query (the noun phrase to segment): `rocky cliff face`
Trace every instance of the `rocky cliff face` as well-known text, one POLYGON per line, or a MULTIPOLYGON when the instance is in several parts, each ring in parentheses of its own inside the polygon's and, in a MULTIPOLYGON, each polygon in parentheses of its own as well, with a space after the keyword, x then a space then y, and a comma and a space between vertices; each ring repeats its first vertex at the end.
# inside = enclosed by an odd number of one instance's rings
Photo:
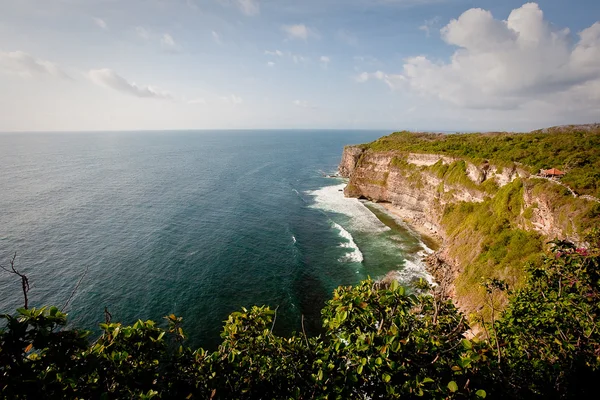
POLYGON ((516 210, 518 228, 528 231, 537 232, 549 239, 560 238, 578 242, 579 238, 568 213, 559 214, 553 198, 536 188, 537 179, 532 179, 526 171, 517 167, 503 168, 485 163, 477 165, 459 159, 436 154, 427 154, 375 151, 356 146, 347 146, 344 151, 339 169, 340 175, 350 179, 344 192, 346 196, 371 200, 380 203, 423 233, 436 237, 442 241, 442 247, 428 262, 437 281, 443 284, 446 294, 454 299, 459 307, 468 312, 473 311, 472 304, 462 308, 461 299, 456 297, 456 292, 452 282, 463 273, 463 267, 456 257, 466 251, 476 257, 482 246, 481 239, 449 238, 442 220, 446 207, 462 202, 480 203, 491 197, 502 187, 520 177, 524 188, 518 193, 520 210, 516 210), (465 246, 465 239, 469 242, 465 250, 459 250, 465 246))
POLYGON ((340 175, 344 177, 349 178, 352 173, 355 169, 358 163, 359 159, 363 152, 362 148, 355 146, 346 146, 344 149, 339 167, 339 171, 340 175))
MULTIPOLYGON (((450 164, 458 160, 453 158, 434 154, 408 154, 405 158, 405 165, 396 166, 398 153, 394 152, 374 152, 351 146, 345 148, 339 170, 342 176, 349 178, 349 182, 345 190, 346 196, 368 199, 377 202, 389 203, 393 207, 393 211, 411 224, 425 229, 434 236, 444 236, 440 221, 444 206, 449 203, 461 201, 482 202, 486 195, 483 191, 459 185, 447 185, 436 174, 423 171, 412 170, 411 166, 418 167, 431 166, 437 163, 450 164)), ((482 182, 482 172, 473 166, 469 166, 469 177, 475 182, 482 182)))
MULTIPOLYGON (((487 164, 477 166, 471 163, 466 162, 466 176, 475 185, 466 185, 462 183, 448 183, 433 172, 411 167, 430 167, 439 163, 449 165, 461 160, 456 158, 435 154, 419 154, 413 153, 401 155, 404 165, 397 164, 398 152, 375 152, 355 146, 347 146, 344 150, 339 169, 340 175, 350 179, 344 194, 349 197, 363 198, 377 202, 388 203, 393 207, 393 211, 412 224, 424 228, 431 233, 445 239, 444 230, 440 223, 444 208, 449 204, 460 202, 481 202, 490 195, 480 186, 487 181, 493 181, 497 187, 502 187, 518 178, 529 178, 529 173, 517 167, 503 168, 487 164)), ((579 240, 576 234, 566 232, 564 222, 559 221, 548 199, 535 194, 530 187, 524 191, 524 208, 532 208, 531 224, 523 224, 523 229, 532 229, 549 238, 565 238, 575 241, 579 240)))

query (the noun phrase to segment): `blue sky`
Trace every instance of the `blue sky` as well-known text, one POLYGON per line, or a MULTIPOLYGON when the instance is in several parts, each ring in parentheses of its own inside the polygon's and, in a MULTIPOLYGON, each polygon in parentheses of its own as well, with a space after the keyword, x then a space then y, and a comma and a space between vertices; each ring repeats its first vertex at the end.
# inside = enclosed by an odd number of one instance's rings
POLYGON ((499 1, 423 0, 0 0, 0 131, 258 128, 344 128, 434 130, 527 130, 558 124, 600 121, 600 2, 596 0, 499 1))

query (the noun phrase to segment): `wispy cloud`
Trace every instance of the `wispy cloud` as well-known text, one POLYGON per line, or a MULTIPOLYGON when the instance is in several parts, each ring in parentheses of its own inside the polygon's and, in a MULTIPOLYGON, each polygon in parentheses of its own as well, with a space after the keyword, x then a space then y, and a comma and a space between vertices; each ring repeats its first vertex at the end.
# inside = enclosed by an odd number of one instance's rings
POLYGON ((328 56, 321 56, 319 60, 321 64, 322 67, 326 69, 327 68, 328 68, 330 61, 331 63, 331 58, 328 56))
POLYGON ((47 75, 65 79, 69 79, 69 76, 61 67, 54 63, 49 61, 36 58, 27 53, 21 51, 7 52, 0 52, 0 72, 18 75, 22 77, 30 77, 43 75, 47 75))
POLYGON ((272 61, 268 61, 270 62, 267 62, 267 66, 272 67, 273 67, 277 64, 276 63, 272 61))
POLYGON ((88 75, 92 82, 97 85, 113 89, 120 92, 143 98, 172 99, 173 97, 168 92, 160 91, 151 86, 140 86, 133 82, 131 82, 110 69, 106 68, 104 69, 89 70, 88 75))
POLYGON ((217 0, 220 4, 227 6, 234 6, 239 9, 242 13, 248 16, 256 16, 260 14, 260 4, 259 0, 217 0))
POLYGON ((244 102, 241 96, 234 94, 233 94, 226 96, 222 96, 220 97, 221 101, 225 102, 226 103, 236 105, 240 105, 244 102))
POLYGON ((222 44, 222 40, 220 34, 213 30, 212 32, 211 30, 211 35, 215 43, 219 44, 220 45, 222 44))
POLYGON ((350 46, 357 46, 358 44, 358 38, 352 33, 344 29, 340 29, 336 32, 335 37, 336 39, 350 46))
POLYGON ((296 24, 292 25, 285 25, 280 28, 286 33, 288 39, 293 39, 306 40, 310 37, 318 37, 318 34, 312 29, 303 24, 296 24))
POLYGON ((138 37, 144 40, 149 40, 151 35, 149 31, 143 27, 139 26, 135 27, 135 32, 138 37))
POLYGON ((96 25, 100 28, 104 30, 108 30, 108 26, 106 22, 102 19, 97 17, 94 17, 93 20, 96 25))
POLYGON ((278 50, 271 51, 267 50, 266 50, 264 54, 270 56, 282 58, 288 58, 296 64, 304 63, 310 60, 306 57, 298 54, 295 54, 291 52, 285 52, 278 50))
POLYGON ((282 57, 284 56, 284 53, 282 51, 278 50, 271 51, 267 50, 265 50, 265 55, 268 55, 282 57))
POLYGON ((170 34, 166 33, 164 33, 161 37, 160 42, 163 49, 169 52, 177 52, 181 51, 181 46, 178 45, 170 34))
POLYGON ((202 98, 194 98, 196 99, 191 99, 187 101, 187 104, 200 104, 204 105, 208 103, 207 102, 206 99, 202 98))
POLYGON ((307 109, 314 109, 317 107, 307 102, 309 101, 301 100, 294 100, 293 103, 296 107, 307 109))
POLYGON ((405 77, 401 75, 386 74, 382 71, 378 71, 370 73, 366 72, 361 73, 355 77, 355 81, 359 83, 364 83, 370 80, 377 80, 382 81, 388 85, 392 89, 396 89, 405 81, 405 77))
POLYGON ((440 21, 440 17, 437 16, 430 19, 428 19, 424 21, 423 25, 419 26, 419 30, 421 30, 425 32, 427 37, 429 37, 431 29, 438 25, 440 21))
POLYGON ((254 16, 260 14, 260 5, 258 1, 259 0, 237 0, 236 2, 239 9, 246 15, 250 16, 254 16))

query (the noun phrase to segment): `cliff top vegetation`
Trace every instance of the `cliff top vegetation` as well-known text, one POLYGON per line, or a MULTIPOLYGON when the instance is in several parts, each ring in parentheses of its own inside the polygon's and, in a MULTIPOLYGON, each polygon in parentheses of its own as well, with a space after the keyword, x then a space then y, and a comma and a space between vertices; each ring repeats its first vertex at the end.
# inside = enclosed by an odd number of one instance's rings
POLYGON ((370 143, 361 145, 362 148, 377 151, 394 151, 421 153, 432 153, 464 158, 477 164, 487 162, 503 167, 518 164, 531 173, 538 173, 540 169, 545 169, 554 167, 566 172, 563 182, 579 193, 600 197, 600 124, 592 125, 577 125, 549 128, 528 133, 509 133, 505 132, 445 134, 437 133, 396 132, 370 143))

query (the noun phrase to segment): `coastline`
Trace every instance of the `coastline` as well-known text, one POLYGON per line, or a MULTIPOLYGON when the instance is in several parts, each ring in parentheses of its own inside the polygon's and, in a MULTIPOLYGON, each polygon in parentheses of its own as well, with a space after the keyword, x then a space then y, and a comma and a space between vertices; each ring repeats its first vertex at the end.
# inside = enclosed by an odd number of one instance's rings
POLYGON ((420 237, 427 246, 435 252, 437 252, 443 247, 444 239, 436 230, 427 228, 426 224, 419 224, 417 220, 409 215, 410 213, 390 203, 383 202, 379 203, 373 203, 373 204, 383 208, 387 214, 405 224, 409 228, 419 235, 420 237))
MULTIPOLYGON (((436 292, 444 298, 452 301, 460 309, 464 311, 455 295, 454 282, 459 273, 459 268, 455 265, 448 262, 444 256, 444 238, 435 230, 418 223, 419 219, 412 216, 410 212, 402 209, 390 203, 382 202, 380 203, 370 202, 369 206, 372 206, 396 221, 396 223, 404 225, 407 229, 417 235, 419 239, 430 251, 420 255, 417 260, 431 277, 437 287, 436 292)), ((393 279, 397 279, 399 271, 391 270, 386 276, 381 278, 384 282, 393 279)))
POLYGON ((337 261, 350 262, 362 264, 366 261, 367 271, 357 267, 356 273, 365 273, 378 279, 383 279, 391 274, 399 281, 408 285, 415 279, 424 278, 432 284, 436 279, 430 272, 425 258, 439 250, 440 241, 421 231, 411 224, 377 203, 346 197, 343 189, 348 185, 348 179, 329 175, 328 178, 334 178, 340 183, 304 193, 314 197, 315 203, 310 206, 324 211, 347 216, 348 220, 330 215, 332 228, 338 231, 342 240, 339 246, 347 249, 349 253, 337 261))

